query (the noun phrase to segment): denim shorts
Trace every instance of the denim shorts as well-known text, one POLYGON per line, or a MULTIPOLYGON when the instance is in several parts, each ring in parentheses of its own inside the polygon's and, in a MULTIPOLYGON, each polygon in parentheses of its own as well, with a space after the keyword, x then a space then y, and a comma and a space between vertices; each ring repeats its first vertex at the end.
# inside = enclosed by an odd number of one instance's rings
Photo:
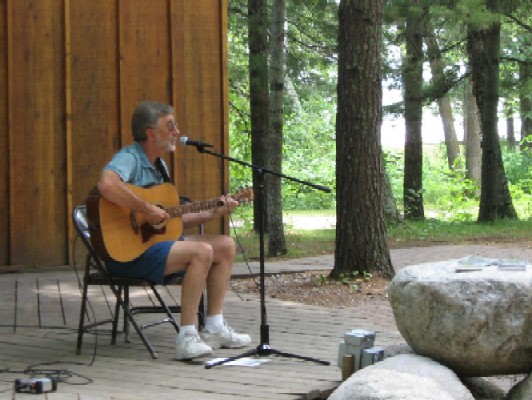
MULTIPOLYGON (((141 255, 132 261, 124 262, 110 261, 106 263, 109 273, 113 276, 131 278, 139 278, 146 279, 157 284, 166 284, 179 277, 184 275, 184 271, 170 275, 164 276, 164 272, 168 255, 172 246, 175 241, 163 241, 153 245, 141 255)), ((178 240, 185 240, 182 237, 178 240)))

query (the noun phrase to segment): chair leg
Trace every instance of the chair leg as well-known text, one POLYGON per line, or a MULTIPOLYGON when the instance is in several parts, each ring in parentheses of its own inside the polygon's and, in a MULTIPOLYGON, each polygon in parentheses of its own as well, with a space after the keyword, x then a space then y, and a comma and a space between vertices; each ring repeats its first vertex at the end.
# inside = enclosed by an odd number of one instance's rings
MULTIPOLYGON (((112 323, 112 334, 111 345, 115 345, 116 344, 116 340, 118 325, 120 317, 120 302, 117 300, 115 304, 115 310, 112 323)), ((122 286, 117 286, 118 293, 122 293, 122 286)))
MULTIPOLYGON (((130 286, 126 285, 123 288, 123 305, 128 312, 131 312, 130 300, 129 295, 129 287, 130 286)), ((127 344, 128 343, 130 342, 129 333, 129 323, 128 319, 124 316, 123 327, 124 336, 124 340, 127 344)))
POLYGON ((199 330, 203 329, 205 326, 205 311, 206 313, 205 304, 205 290, 201 297, 199 306, 198 315, 198 326, 199 330))
POLYGON ((127 298, 127 304, 122 298, 122 290, 118 289, 111 285, 111 289, 115 295, 117 302, 124 311, 124 317, 125 323, 131 323, 131 324, 141 339, 143 343, 149 352, 152 358, 156 359, 159 357, 145 336, 140 327, 135 320, 133 315, 130 311, 129 306, 129 296, 128 285, 123 286, 124 298, 127 298))
POLYGON ((78 328, 77 344, 76 351, 77 355, 81 354, 81 350, 85 326, 84 326, 87 309, 86 305, 87 303, 88 287, 86 279, 84 279, 83 288, 82 298, 79 323, 78 328))
POLYGON ((163 310, 164 310, 168 317, 168 321, 173 325, 177 333, 179 333, 179 327, 172 313, 160 295, 156 288, 154 284, 150 285, 152 291, 156 297, 163 310))

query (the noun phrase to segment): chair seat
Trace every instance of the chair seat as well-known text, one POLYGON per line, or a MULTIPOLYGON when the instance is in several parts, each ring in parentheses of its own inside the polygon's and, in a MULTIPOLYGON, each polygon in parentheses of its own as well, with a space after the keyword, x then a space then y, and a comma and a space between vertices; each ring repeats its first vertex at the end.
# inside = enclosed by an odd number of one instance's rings
MULTIPOLYGON (((139 278, 120 277, 112 276, 112 281, 115 285, 124 287, 126 286, 131 287, 150 287, 155 284, 148 280, 139 278)), ((144 313, 148 314, 153 313, 165 313, 165 308, 161 306, 153 305, 147 306, 134 306, 129 308, 132 315, 137 314, 144 313)), ((104 286, 109 284, 109 279, 105 274, 98 272, 93 272, 88 275, 87 280, 88 284, 93 285, 100 285, 104 286)), ((177 305, 167 305, 168 310, 172 313, 181 313, 181 306, 177 305)))
MULTIPOLYGON (((144 279, 138 278, 120 277, 112 276, 111 278, 113 283, 117 285, 140 286, 149 286, 153 283, 151 281, 144 279)), ((109 276, 101 272, 91 272, 87 278, 90 283, 96 285, 109 285, 109 276)))

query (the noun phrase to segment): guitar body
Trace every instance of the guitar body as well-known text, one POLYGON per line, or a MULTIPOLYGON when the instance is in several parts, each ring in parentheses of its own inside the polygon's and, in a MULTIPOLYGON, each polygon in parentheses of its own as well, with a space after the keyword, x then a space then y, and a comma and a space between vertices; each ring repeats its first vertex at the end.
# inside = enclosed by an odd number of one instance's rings
MULTIPOLYGON (((129 209, 113 203, 101 196, 96 188, 91 191, 87 199, 87 216, 91 242, 97 256, 105 261, 115 260, 121 262, 131 261, 141 255, 150 247, 158 242, 178 240, 183 232, 182 214, 194 213, 222 206, 223 202, 216 198, 180 205, 178 192, 172 183, 163 183, 148 188, 144 188, 128 184, 127 185, 132 192, 145 201, 163 208, 170 217, 161 224, 156 226, 149 224, 143 214, 134 212, 129 209)), ((253 199, 253 188, 246 188, 236 193, 231 197, 240 203, 244 203, 253 199)))
MULTIPOLYGON (((129 209, 109 201, 93 190, 87 200, 87 213, 92 244, 98 256, 106 261, 113 260, 123 262, 130 261, 139 256, 154 244, 162 241, 177 240, 183 232, 182 218, 171 218, 165 221, 163 226, 154 227, 147 222, 143 214, 133 212, 129 209)), ((149 188, 144 188, 128 184, 129 189, 145 201, 158 205, 164 208, 179 206, 179 196, 175 186, 169 183, 163 183, 149 188)))

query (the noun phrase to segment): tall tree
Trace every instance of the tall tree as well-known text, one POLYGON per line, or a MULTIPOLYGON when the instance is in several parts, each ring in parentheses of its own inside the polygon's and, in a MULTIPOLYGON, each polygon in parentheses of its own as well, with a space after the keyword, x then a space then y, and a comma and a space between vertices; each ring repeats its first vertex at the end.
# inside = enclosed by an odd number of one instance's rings
POLYGON ((423 34, 424 30, 423 19, 423 11, 420 5, 420 0, 414 0, 407 5, 405 31, 406 52, 403 67, 404 101, 404 112, 406 128, 404 174, 404 211, 406 219, 424 219, 422 173, 423 158, 422 135, 423 78, 423 34))
POLYGON ((520 104, 514 108, 519 110, 521 122, 520 140, 522 149, 532 150, 532 17, 530 12, 531 0, 512 0, 501 3, 504 20, 501 43, 504 72, 503 77, 505 85, 503 89, 510 86, 511 93, 509 97, 512 105, 516 101, 520 104))
POLYGON ((513 106, 510 101, 509 102, 507 98, 504 104, 504 115, 506 119, 506 131, 507 145, 510 150, 514 150, 516 146, 515 132, 514 115, 514 110, 513 106))
MULTIPOLYGON (((499 53, 500 37, 500 23, 495 14, 487 25, 477 26, 470 24, 468 28, 468 38, 467 42, 473 82, 473 89, 479 110, 480 116, 480 125, 482 132, 482 163, 480 201, 478 220, 480 222, 493 221, 500 218, 517 218, 508 187, 508 183, 504 170, 497 126, 497 108, 499 97, 499 69, 500 57, 499 53)), ((486 0, 486 6, 491 12, 496 13, 500 8, 499 0, 486 0)))
POLYGON ((482 139, 481 195, 478 219, 479 222, 493 221, 500 218, 517 218, 510 194, 504 168, 498 135, 497 122, 498 91, 499 87, 500 41, 500 23, 496 14, 500 9, 500 0, 486 0, 487 9, 491 12, 489 23, 481 25, 470 24, 468 28, 468 42, 469 62, 471 66, 473 85, 473 90, 479 108, 482 139))
POLYGON ((519 94, 520 102, 521 128, 521 134, 522 146, 532 150, 532 60, 522 61, 519 64, 520 86, 519 94))
POLYGON ((397 206, 397 203, 394 196, 391 183, 386 166, 385 162, 383 159, 384 170, 384 174, 382 187, 383 195, 383 204, 385 215, 387 222, 399 222, 401 218, 401 214, 397 206))
MULTIPOLYGON (((258 166, 266 166, 268 162, 266 145, 265 140, 269 127, 269 82, 268 59, 268 19, 267 0, 248 0, 248 32, 250 99, 250 110, 252 149, 252 163, 258 166)), ((258 199, 254 198, 254 226, 255 230, 259 229, 258 223, 260 210, 258 206, 258 199)), ((257 173, 253 175, 253 184, 256 189, 261 184, 258 180, 257 173)), ((267 228, 267 217, 268 213, 264 212, 262 216, 265 221, 265 225, 267 228)), ((267 206, 267 199, 263 204, 267 206)))
POLYGON ((338 277, 343 273, 357 271, 374 271, 390 279, 394 274, 387 243, 382 187, 384 176, 380 139, 380 128, 382 108, 381 67, 380 55, 382 28, 382 14, 383 0, 341 0, 339 8, 339 26, 338 47, 339 53, 337 94, 338 98, 336 127, 337 147, 336 179, 337 183, 337 218, 335 264, 330 275, 338 277))
MULTIPOLYGON (((480 128, 479 124, 478 109, 475 97, 473 93, 471 79, 468 77, 465 83, 464 98, 464 136, 465 148, 466 170, 466 177, 471 180, 478 183, 479 187, 481 180, 481 159, 482 157, 480 128)), ((475 193, 478 195, 481 193, 475 193)))
MULTIPOLYGON (((285 27, 286 13, 285 0, 273 0, 272 7, 270 50, 270 128, 267 135, 266 143, 269 159, 268 166, 274 171, 282 172, 282 152, 284 112, 283 101, 284 97, 285 43, 285 27)), ((281 179, 274 175, 268 175, 266 187, 268 194, 268 242, 268 256, 274 256, 287 253, 283 225, 281 187, 281 179)))
POLYGON ((447 151, 448 166, 453 171, 456 161, 460 154, 460 150, 454 125, 454 120, 452 107, 450 97, 447 92, 448 88, 444 71, 444 67, 442 61, 442 57, 438 42, 433 29, 427 29, 425 39, 434 88, 437 95, 437 101, 443 126, 445 143, 447 151))

